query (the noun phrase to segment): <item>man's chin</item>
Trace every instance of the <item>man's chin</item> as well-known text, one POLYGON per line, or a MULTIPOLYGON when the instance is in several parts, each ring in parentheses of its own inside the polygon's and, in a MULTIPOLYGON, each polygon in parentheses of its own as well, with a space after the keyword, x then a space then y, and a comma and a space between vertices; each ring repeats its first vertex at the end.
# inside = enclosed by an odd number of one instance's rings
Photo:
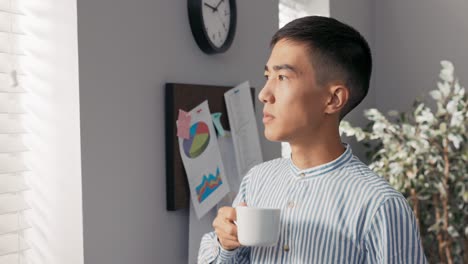
POLYGON ((282 142, 284 141, 284 137, 282 137, 280 133, 276 133, 267 129, 265 129, 264 134, 265 138, 270 141, 277 142, 282 142))

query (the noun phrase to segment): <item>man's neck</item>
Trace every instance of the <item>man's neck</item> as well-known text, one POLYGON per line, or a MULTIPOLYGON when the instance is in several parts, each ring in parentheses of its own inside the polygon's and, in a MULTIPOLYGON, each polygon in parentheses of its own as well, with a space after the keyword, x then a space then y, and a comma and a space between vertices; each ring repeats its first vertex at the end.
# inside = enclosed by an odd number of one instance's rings
POLYGON ((291 158, 296 167, 303 169, 315 167, 329 162, 334 160, 344 153, 345 149, 337 132, 336 134, 331 136, 325 137, 318 137, 310 136, 309 140, 305 140, 302 142, 291 142, 291 150, 292 154, 291 158))

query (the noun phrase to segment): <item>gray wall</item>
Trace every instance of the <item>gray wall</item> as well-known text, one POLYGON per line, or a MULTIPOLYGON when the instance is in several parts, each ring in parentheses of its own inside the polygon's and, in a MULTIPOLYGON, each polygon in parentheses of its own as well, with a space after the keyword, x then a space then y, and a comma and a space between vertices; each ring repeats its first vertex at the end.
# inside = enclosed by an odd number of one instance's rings
MULTIPOLYGON (((374 11, 374 0, 357 0, 353 1, 341 0, 330 0, 330 16, 350 25, 360 32, 369 44, 375 65, 376 54, 377 52, 375 42, 374 11)), ((355 126, 364 126, 368 122, 363 113, 364 110, 375 107, 377 90, 376 83, 376 73, 377 67, 374 65, 368 94, 361 104, 346 116, 345 119, 355 126)), ((360 143, 356 142, 353 138, 343 138, 344 141, 351 144, 354 153, 366 163, 365 150, 360 143)))
MULTIPOLYGON (((374 63, 371 90, 367 98, 347 119, 356 125, 363 125, 367 123, 361 111, 374 106, 385 113, 393 109, 401 111, 409 110, 415 98, 425 99, 431 105, 432 99, 428 96, 428 92, 436 88, 441 59, 453 61, 462 85, 467 85, 468 59, 467 45, 468 41, 468 19, 465 14, 468 9, 468 2, 460 0, 439 1, 435 0, 417 0, 411 1, 401 0, 383 1, 361 0, 352 1, 338 0, 330 0, 330 16, 348 23, 360 31, 369 40, 373 54, 374 63)), ((352 140, 353 147, 362 158, 362 149, 352 140)))
POLYGON ((375 16, 375 38, 377 50, 377 73, 376 77, 377 87, 376 104, 380 109, 385 110, 395 109, 406 110, 410 108, 415 97, 425 98, 430 102, 432 101, 427 94, 431 90, 435 89, 440 69, 440 60, 451 60, 454 64, 455 70, 459 75, 462 85, 467 85, 468 61, 468 19, 466 15, 468 8, 468 1, 462 0, 450 0, 446 1, 430 0, 416 0, 410 1, 398 0, 390 1, 376 1, 375 16))
MULTIPOLYGON (((349 23, 362 32, 364 36, 370 40, 374 58, 373 84, 372 89, 374 93, 364 106, 373 105, 372 100, 378 109, 385 111, 393 109, 402 110, 408 110, 416 97, 431 101, 428 92, 436 87, 441 60, 449 60, 453 62, 457 73, 462 85, 468 81, 466 74, 468 70, 468 54, 467 50, 468 36, 468 19, 465 14, 468 9, 468 2, 460 0, 439 1, 435 0, 420 0, 408 1, 402 0, 382 1, 360 0, 350 2, 342 0, 330 0, 331 16, 349 23)), ((351 121, 356 118, 357 110, 351 121)))
MULTIPOLYGON (((330 16, 350 25, 360 32, 368 42, 372 52, 374 63, 376 58, 375 31, 373 20, 374 20, 373 8, 374 2, 373 0, 357 0, 353 1, 339 0, 330 0, 330 16)), ((346 119, 352 123, 361 124, 366 120, 363 117, 363 110, 375 106, 376 95, 375 78, 376 67, 374 66, 371 79, 371 83, 368 94, 361 104, 349 114, 346 119)))
MULTIPOLYGON (((226 54, 215 56, 207 56, 200 51, 193 40, 188 23, 186 1, 161 0, 157 1, 91 0, 79 0, 78 5, 79 66, 80 90, 84 225, 84 252, 85 264, 122 264, 187 263, 188 248, 188 211, 166 212, 165 201, 164 82, 174 82, 233 85, 249 79, 254 87, 261 88, 263 83, 263 67, 269 55, 268 42, 278 25, 278 1, 238 1, 238 27, 235 42, 226 54)), ((280 156, 279 145, 262 141, 265 160, 280 156)), ((259 130, 263 131, 263 126, 259 123, 259 130)))

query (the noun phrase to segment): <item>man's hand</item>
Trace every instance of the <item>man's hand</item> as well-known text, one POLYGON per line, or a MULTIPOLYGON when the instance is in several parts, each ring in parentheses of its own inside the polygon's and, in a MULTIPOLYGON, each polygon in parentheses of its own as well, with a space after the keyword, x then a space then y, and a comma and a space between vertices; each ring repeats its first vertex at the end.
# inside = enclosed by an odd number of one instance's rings
MULTIPOLYGON (((231 207, 223 207, 218 210, 217 216, 213 222, 213 226, 216 234, 221 245, 225 250, 233 250, 241 246, 238 240, 237 233, 237 227, 234 221, 236 221, 236 209, 231 207)), ((247 206, 246 202, 238 205, 241 206, 247 206)))

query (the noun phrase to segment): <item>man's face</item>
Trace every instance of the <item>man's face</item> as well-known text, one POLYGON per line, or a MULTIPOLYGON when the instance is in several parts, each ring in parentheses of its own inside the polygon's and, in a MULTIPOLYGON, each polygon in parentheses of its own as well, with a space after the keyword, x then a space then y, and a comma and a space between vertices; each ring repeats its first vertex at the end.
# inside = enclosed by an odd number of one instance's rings
POLYGON ((306 46, 303 44, 287 40, 280 40, 273 48, 269 59, 265 67, 266 84, 259 94, 259 100, 264 103, 264 113, 263 122, 265 126, 265 136, 268 140, 290 142, 307 140, 314 137, 314 133, 319 127, 325 115, 324 110, 326 103, 326 94, 325 89, 320 89, 316 84, 315 72, 312 65, 310 56, 306 46))

